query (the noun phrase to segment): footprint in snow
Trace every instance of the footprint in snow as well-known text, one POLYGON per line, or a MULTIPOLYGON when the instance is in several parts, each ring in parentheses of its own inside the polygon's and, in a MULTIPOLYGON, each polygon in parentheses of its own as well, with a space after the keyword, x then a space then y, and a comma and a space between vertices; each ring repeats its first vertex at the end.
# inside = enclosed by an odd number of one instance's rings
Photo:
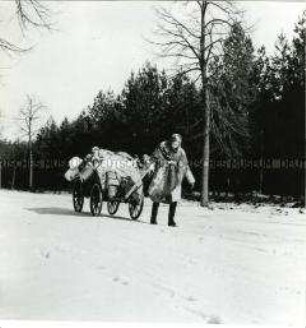
POLYGON ((208 319, 207 323, 210 324, 222 324, 222 323, 221 319, 217 316, 212 316, 208 319))
POLYGON ((113 281, 116 282, 121 283, 123 285, 128 285, 129 283, 128 279, 124 277, 117 277, 117 276, 113 278, 113 281))
POLYGON ((49 259, 50 257, 50 252, 49 251, 45 252, 44 251, 40 251, 40 256, 46 259, 49 259))
POLYGON ((193 258, 189 259, 188 263, 191 264, 196 264, 197 262, 197 260, 193 258))
POLYGON ((191 302, 195 302, 198 300, 193 296, 189 296, 185 299, 188 301, 191 302))

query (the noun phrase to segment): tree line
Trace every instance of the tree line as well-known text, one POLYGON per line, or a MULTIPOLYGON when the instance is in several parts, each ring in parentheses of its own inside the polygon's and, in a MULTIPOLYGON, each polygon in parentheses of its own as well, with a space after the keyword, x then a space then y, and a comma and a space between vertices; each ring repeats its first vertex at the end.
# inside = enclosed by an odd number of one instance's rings
MULTIPOLYGON (((209 96, 210 142, 210 160, 241 158, 255 159, 264 158, 304 158, 305 81, 304 77, 305 55, 304 51, 305 43, 306 14, 304 12, 296 24, 291 41, 283 33, 277 38, 273 54, 267 55, 264 45, 256 51, 251 37, 239 22, 233 23, 222 43, 222 54, 213 54, 206 69, 206 78, 209 82, 209 96)), ((130 74, 121 92, 100 90, 90 105, 74 120, 70 121, 66 118, 58 125, 52 117, 38 132, 32 146, 34 160, 58 158, 66 160, 76 155, 85 156, 93 145, 113 150, 123 150, 134 155, 150 154, 159 142, 175 132, 183 135, 183 146, 191 163, 203 161, 203 126, 207 119, 203 113, 203 88, 199 85, 197 77, 182 67, 173 76, 151 63, 147 61, 141 69, 130 74)), ((28 160, 28 144, 23 142, 0 140, 0 157, 28 160)), ((200 189, 202 167, 194 167, 200 189)))

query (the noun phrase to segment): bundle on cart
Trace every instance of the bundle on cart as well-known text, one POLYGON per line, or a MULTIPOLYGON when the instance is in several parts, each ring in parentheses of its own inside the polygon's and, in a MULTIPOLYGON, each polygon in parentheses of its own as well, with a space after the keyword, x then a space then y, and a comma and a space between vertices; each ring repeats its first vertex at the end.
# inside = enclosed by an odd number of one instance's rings
POLYGON ((101 213, 103 201, 107 202, 108 213, 114 215, 118 210, 120 203, 128 203, 130 216, 133 219, 138 219, 142 211, 144 202, 143 179, 145 175, 141 170, 136 159, 124 152, 113 152, 105 149, 101 149, 94 147, 91 153, 84 158, 74 157, 69 161, 69 168, 65 174, 65 179, 73 183, 73 204, 76 212, 82 212, 85 197, 90 199, 90 208, 92 215, 97 216, 101 213))

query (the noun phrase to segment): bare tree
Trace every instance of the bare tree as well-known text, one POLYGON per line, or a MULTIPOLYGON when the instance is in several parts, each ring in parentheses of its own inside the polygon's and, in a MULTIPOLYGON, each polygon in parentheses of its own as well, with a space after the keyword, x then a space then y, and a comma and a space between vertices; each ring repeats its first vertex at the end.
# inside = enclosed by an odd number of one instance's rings
POLYGON ((33 96, 26 95, 26 102, 24 106, 20 109, 18 119, 20 123, 20 128, 24 135, 27 139, 28 144, 29 176, 29 188, 32 189, 33 187, 33 141, 39 129, 39 122, 41 119, 42 112, 46 107, 38 100, 33 96))
MULTIPOLYGON (((36 28, 51 29, 52 25, 50 17, 50 9, 44 4, 39 0, 14 0, 15 10, 16 16, 21 31, 24 34, 26 30, 32 27, 36 28)), ((0 36, 0 49, 5 52, 9 53, 14 52, 23 52, 28 50, 32 48, 24 48, 20 47, 12 42, 7 40, 7 37, 3 36, 0 36)))
POLYGON ((201 206, 208 206, 209 202, 209 175, 210 141, 211 111, 209 85, 209 74, 214 74, 208 68, 212 58, 222 53, 222 43, 228 32, 228 29, 242 17, 242 11, 237 8, 232 1, 228 0, 219 1, 211 0, 186 1, 184 12, 181 14, 174 15, 171 11, 164 8, 157 9, 157 15, 159 22, 156 32, 157 37, 162 41, 151 42, 160 47, 160 56, 174 58, 181 74, 192 74, 195 80, 200 82, 203 105, 202 132, 199 135, 203 141, 202 179, 201 200, 201 206))

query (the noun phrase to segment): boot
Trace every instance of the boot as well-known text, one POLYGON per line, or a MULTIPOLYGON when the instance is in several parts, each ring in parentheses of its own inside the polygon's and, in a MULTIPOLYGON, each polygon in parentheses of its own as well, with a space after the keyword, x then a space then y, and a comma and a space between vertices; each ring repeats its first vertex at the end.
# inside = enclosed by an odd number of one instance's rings
POLYGON ((157 224, 157 217, 159 205, 159 203, 155 202, 153 202, 152 210, 151 215, 150 223, 153 224, 157 224))
POLYGON ((169 209, 168 220, 168 226, 175 227, 177 226, 175 221, 174 220, 175 215, 176 211, 177 202, 172 202, 170 205, 169 209))

